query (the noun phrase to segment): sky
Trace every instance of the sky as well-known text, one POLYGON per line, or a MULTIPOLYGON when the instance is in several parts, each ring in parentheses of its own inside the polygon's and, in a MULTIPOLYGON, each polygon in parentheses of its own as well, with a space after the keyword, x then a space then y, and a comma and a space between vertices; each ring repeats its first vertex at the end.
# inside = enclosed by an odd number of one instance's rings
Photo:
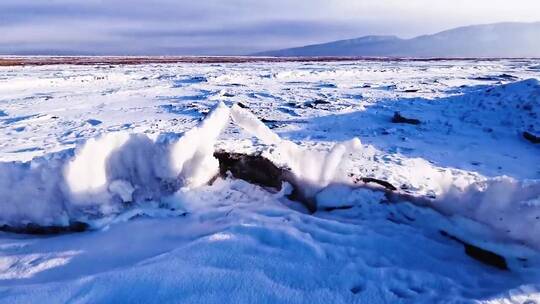
POLYGON ((403 38, 432 33, 459 26, 500 22, 529 22, 540 21, 540 0, 305 0, 87 0, 0 0, 0 54, 75 55, 240 55, 263 51, 370 35, 396 35, 403 38))

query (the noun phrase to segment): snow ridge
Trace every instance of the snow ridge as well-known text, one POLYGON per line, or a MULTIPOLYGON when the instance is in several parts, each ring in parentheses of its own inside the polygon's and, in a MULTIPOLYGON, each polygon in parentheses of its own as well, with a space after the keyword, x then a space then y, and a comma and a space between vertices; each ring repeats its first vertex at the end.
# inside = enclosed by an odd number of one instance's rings
POLYGON ((118 213, 128 203, 152 202, 159 204, 161 197, 172 194, 179 189, 195 187, 205 184, 219 172, 219 163, 213 156, 215 140, 229 120, 229 108, 220 102, 201 124, 177 139, 169 141, 153 140, 143 134, 132 134, 125 132, 110 133, 100 137, 91 139, 74 152, 68 151, 34 159, 30 162, 20 162, 0 163, 0 224, 17 225, 32 223, 42 225, 68 225, 73 219, 82 220, 118 213))
MULTIPOLYGON (((339 207, 343 204, 362 203, 356 195, 354 182, 349 178, 346 169, 347 156, 363 148, 358 138, 336 144, 328 151, 319 151, 302 147, 290 141, 282 139, 251 113, 235 104, 231 109, 220 102, 199 125, 175 139, 152 139, 143 134, 121 132, 111 133, 89 140, 79 149, 37 158, 28 163, 14 162, 0 164, 0 223, 14 226, 32 223, 42 225, 68 225, 72 220, 85 221, 118 214, 130 205, 164 207, 174 203, 174 199, 166 199, 180 190, 184 191, 207 184, 219 173, 219 161, 213 156, 215 143, 231 117, 235 123, 267 145, 272 146, 272 155, 291 171, 299 188, 304 196, 313 200, 321 207, 339 207)), ((503 237, 520 240, 540 249, 540 237, 529 232, 540 230, 540 206, 534 203, 540 196, 540 181, 518 181, 510 177, 502 176, 460 187, 456 184, 442 185, 446 190, 436 199, 432 199, 432 207, 444 213, 461 215, 488 225, 500 231, 503 237)), ((381 195, 369 194, 369 200, 382 200, 381 195)))

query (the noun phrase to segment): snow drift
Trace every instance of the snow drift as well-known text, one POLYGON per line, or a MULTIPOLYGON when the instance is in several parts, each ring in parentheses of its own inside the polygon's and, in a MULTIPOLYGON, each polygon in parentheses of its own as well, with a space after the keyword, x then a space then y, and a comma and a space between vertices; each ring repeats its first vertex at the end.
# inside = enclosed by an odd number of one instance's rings
MULTIPOLYGON (((219 174, 219 161, 214 156, 214 145, 231 117, 236 124, 271 148, 270 160, 290 172, 296 187, 304 198, 323 209, 362 204, 364 200, 383 201, 385 195, 367 190, 358 196, 357 186, 349 176, 346 163, 349 155, 363 148, 358 138, 336 144, 328 151, 319 151, 307 149, 287 140, 282 139, 250 112, 236 105, 230 109, 221 102, 198 126, 178 137, 162 135, 154 140, 143 134, 113 133, 89 140, 79 149, 49 155, 24 163, 18 162, 0 163, 0 225, 18 226, 28 224, 65 226, 75 220, 84 222, 105 216, 117 214, 129 206, 147 205, 164 208, 173 200, 165 199, 180 190, 186 191, 206 184, 219 174)), ((446 185, 446 191, 431 201, 431 206, 444 213, 465 216, 497 229, 503 236, 522 241, 540 248, 538 233, 540 229, 540 181, 518 181, 509 177, 498 177, 464 186, 446 185)))
MULTIPOLYGON (((297 183, 302 189, 304 196, 314 200, 318 209, 346 207, 371 201, 379 202, 385 200, 383 193, 375 193, 366 189, 358 197, 357 185, 347 178, 348 174, 344 171, 347 154, 363 148, 358 138, 345 142, 336 144, 329 152, 316 151, 303 148, 290 141, 282 139, 248 111, 238 106, 233 106, 231 116, 235 122, 264 143, 275 147, 273 153, 275 157, 289 167, 297 183)), ((430 206, 448 215, 459 215, 470 218, 496 229, 502 236, 525 242, 540 249, 540 240, 537 235, 540 231, 540 181, 519 181, 510 177, 502 176, 464 186, 451 184, 440 186, 445 190, 437 199, 423 200, 421 202, 430 201, 430 206)), ((529 90, 522 90, 526 96, 537 94, 534 88, 538 87, 538 80, 528 80, 497 89, 515 92, 524 87, 529 90)), ((474 101, 482 103, 489 103, 489 97, 474 101)), ((523 100, 519 98, 512 103, 518 103, 523 100)), ((511 111, 507 111, 507 115, 516 115, 511 111)), ((528 103, 532 98, 524 98, 528 103)), ((488 94, 495 94, 498 92, 488 92, 488 94)), ((443 185, 448 181, 442 180, 443 185)))
POLYGON ((500 232, 504 236, 530 244, 540 250, 540 181, 520 181, 502 175, 501 177, 492 178, 482 182, 474 183, 466 187, 451 186, 443 196, 433 202, 435 208, 449 214, 459 214, 486 224, 500 232))
POLYGON ((47 226, 52 225, 66 226, 74 220, 83 221, 119 213, 128 205, 152 204, 159 206, 164 204, 162 198, 172 195, 181 188, 185 190, 206 184, 219 173, 219 162, 214 156, 214 144, 229 121, 230 113, 236 123, 268 145, 274 146, 283 166, 290 169, 296 185, 303 197, 313 201, 317 193, 333 182, 344 181, 345 173, 341 172, 345 155, 361 146, 358 139, 336 144, 329 152, 305 149, 288 140, 283 140, 269 129, 251 113, 235 105, 231 110, 221 102, 197 127, 183 134, 177 139, 165 136, 152 139, 146 135, 121 132, 107 134, 88 140, 81 148, 34 159, 26 163, 16 162, 0 164, 0 224, 14 226, 24 225, 29 223, 47 226))
POLYGON ((340 181, 346 182, 344 172, 339 171, 343 168, 342 163, 345 159, 345 154, 361 148, 361 143, 359 139, 355 138, 349 141, 335 144, 329 152, 312 150, 304 148, 290 141, 281 139, 277 134, 273 132, 250 112, 236 105, 232 107, 231 116, 236 123, 251 134, 255 136, 265 144, 275 146, 274 152, 284 165, 289 167, 299 185, 304 193, 302 194, 309 198, 313 198, 317 192, 329 185, 330 183, 340 181))
POLYGON ((113 133, 89 140, 81 147, 74 152, 68 151, 34 159, 30 162, 24 163, 18 162, 0 163, 0 224, 17 226, 32 223, 42 225, 57 225, 64 226, 74 219, 82 220, 89 218, 108 215, 119 211, 127 204, 139 204, 147 202, 159 203, 161 197, 171 194, 183 187, 187 188, 199 186, 206 183, 218 173, 219 167, 217 160, 213 156, 214 144, 218 136, 229 120, 229 108, 220 102, 201 124, 177 139, 159 138, 154 140, 143 134, 131 134, 123 132, 113 133))

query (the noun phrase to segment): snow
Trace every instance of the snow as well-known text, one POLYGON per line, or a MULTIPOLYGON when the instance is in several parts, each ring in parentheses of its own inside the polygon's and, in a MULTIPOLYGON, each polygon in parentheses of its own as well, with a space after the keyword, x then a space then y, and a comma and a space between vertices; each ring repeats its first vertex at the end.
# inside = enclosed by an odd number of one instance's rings
POLYGON ((222 103, 219 103, 216 108, 212 111, 198 127, 187 132, 171 147, 170 156, 170 160, 174 169, 174 176, 180 176, 184 187, 195 187, 203 185, 207 183, 216 176, 219 170, 219 162, 213 157, 214 149, 214 145, 220 134, 229 121, 229 108, 222 103))
POLYGON ((357 203, 366 204, 375 204, 384 200, 384 192, 377 192, 366 189, 361 189, 353 190, 350 186, 340 185, 333 185, 325 188, 317 194, 316 199, 318 208, 345 207, 353 206, 357 203))
POLYGON ((325 63, 177 64, 130 66, 53 66, 0 68, 0 225, 22 226, 29 224, 64 226, 79 220, 90 225, 90 231, 44 237, 0 232, 0 303, 53 302, 190 302, 387 303, 391 302, 432 303, 449 302, 522 303, 528 300, 540 301, 540 203, 540 148, 520 137, 523 130, 539 135, 540 85, 536 60, 378 62, 374 61, 325 63), (280 190, 265 188, 228 176, 216 178, 220 166, 213 154, 217 149, 237 153, 258 153, 292 173, 294 185, 317 205, 313 215, 300 203, 287 198, 294 186, 285 182, 280 190), (510 270, 503 271, 466 256, 462 241, 504 256, 510 270), (399 189, 391 196, 376 187, 363 188, 361 176, 387 181, 399 189), (396 110, 406 117, 420 119, 421 125, 394 124, 389 121, 396 110))
POLYGON ((501 231, 511 238, 525 242, 539 250, 540 242, 535 232, 540 230, 540 210, 534 203, 540 196, 540 181, 521 182, 509 177, 503 177, 492 178, 482 182, 471 184, 467 188, 457 190, 453 188, 448 191, 441 200, 435 201, 436 206, 443 210, 457 213, 475 219, 501 231))
POLYGON ((215 141, 229 120, 229 108, 220 102, 216 107, 200 125, 188 131, 177 139, 166 141, 153 140, 144 134, 121 132, 108 133, 102 136, 90 139, 70 156, 69 150, 59 154, 59 158, 50 161, 47 157, 36 158, 29 162, 19 162, 3 163, 0 169, 1 182, 0 205, 0 223, 18 226, 30 223, 45 225, 65 225, 71 222, 84 220, 90 214, 97 216, 104 216, 121 212, 125 203, 132 202, 139 204, 150 200, 159 201, 161 197, 172 193, 181 187, 188 188, 206 184, 219 173, 219 164, 213 155, 215 141))
POLYGON ((337 181, 335 176, 346 153, 350 153, 361 146, 360 140, 355 138, 347 142, 339 143, 335 144, 328 152, 305 149, 290 141, 281 139, 277 134, 273 132, 255 116, 237 105, 234 105, 231 111, 233 120, 241 127, 259 139, 266 145, 275 145, 274 153, 280 156, 282 165, 286 165, 294 175, 296 181, 304 192, 304 196, 312 197, 319 191, 333 182, 337 181))

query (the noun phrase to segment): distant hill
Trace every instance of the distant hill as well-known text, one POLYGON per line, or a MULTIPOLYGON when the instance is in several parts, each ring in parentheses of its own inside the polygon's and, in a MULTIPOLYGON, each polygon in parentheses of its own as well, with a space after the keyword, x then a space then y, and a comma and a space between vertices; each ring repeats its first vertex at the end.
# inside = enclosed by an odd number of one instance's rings
POLYGON ((402 39, 395 36, 367 36, 353 39, 343 40, 294 48, 262 52, 253 55, 282 57, 289 56, 373 56, 406 57, 540 57, 540 22, 533 23, 500 23, 484 25, 476 25, 456 28, 430 35, 419 36, 411 39, 402 39))

